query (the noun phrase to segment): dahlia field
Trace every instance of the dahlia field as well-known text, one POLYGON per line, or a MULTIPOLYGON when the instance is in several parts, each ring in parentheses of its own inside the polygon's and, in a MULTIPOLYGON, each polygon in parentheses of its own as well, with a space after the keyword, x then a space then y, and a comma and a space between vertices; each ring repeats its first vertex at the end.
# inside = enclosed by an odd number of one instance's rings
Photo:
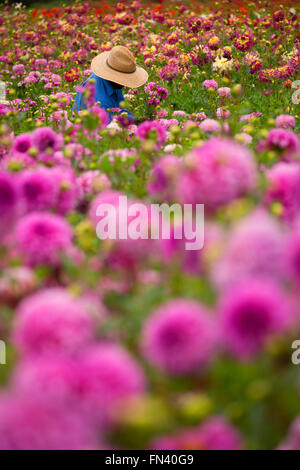
MULTIPOLYGON (((0 419, 0 449, 160 449, 175 450, 300 449, 300 120, 300 39, 298 2, 189 1, 133 2, 78 1, 57 7, 1 3, 0 10, 0 419), (204 205, 204 248, 187 251, 186 239, 176 236, 184 223, 173 215, 169 238, 129 237, 101 240, 96 234, 99 204, 112 204, 120 216, 119 196, 127 196, 129 206, 139 202, 149 209, 151 204, 204 205), (94 83, 80 87, 89 75, 92 57, 117 45, 127 46, 150 75, 147 84, 137 89, 124 89, 123 107, 135 115, 134 122, 121 108, 111 109, 112 117, 94 101, 94 83), (84 91, 87 108, 79 112, 71 110, 77 90, 84 91)), ((127 218, 121 227, 127 230, 127 218)))

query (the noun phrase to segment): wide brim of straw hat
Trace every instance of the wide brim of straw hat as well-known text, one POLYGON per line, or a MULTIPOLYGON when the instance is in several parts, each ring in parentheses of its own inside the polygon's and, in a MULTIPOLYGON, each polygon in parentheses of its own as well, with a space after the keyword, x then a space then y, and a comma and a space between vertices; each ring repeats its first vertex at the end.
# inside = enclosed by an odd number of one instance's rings
POLYGON ((148 73, 143 68, 136 65, 136 71, 128 73, 126 72, 121 72, 111 68, 107 63, 107 60, 109 55, 109 51, 101 53, 94 58, 91 63, 91 68, 93 72, 99 77, 116 83, 130 88, 137 88, 142 85, 145 84, 148 79, 148 73))

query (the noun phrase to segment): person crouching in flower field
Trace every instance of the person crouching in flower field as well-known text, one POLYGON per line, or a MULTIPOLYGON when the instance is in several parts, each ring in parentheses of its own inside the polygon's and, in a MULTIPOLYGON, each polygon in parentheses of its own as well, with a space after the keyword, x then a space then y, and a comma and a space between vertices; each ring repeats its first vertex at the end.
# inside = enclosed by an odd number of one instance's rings
MULTIPOLYGON (((109 115, 109 120, 111 123, 112 115, 108 110, 119 107, 124 98, 122 91, 122 87, 137 88, 143 85, 148 80, 148 73, 141 67, 136 64, 133 54, 125 46, 115 46, 109 51, 103 52, 95 57, 91 63, 92 74, 88 78, 81 86, 75 98, 73 109, 78 111, 87 108, 83 89, 88 87, 90 83, 95 83, 95 89, 91 101, 99 103, 99 106, 107 111, 109 115)), ((122 111, 128 114, 129 119, 135 119, 132 113, 123 108, 122 111)))

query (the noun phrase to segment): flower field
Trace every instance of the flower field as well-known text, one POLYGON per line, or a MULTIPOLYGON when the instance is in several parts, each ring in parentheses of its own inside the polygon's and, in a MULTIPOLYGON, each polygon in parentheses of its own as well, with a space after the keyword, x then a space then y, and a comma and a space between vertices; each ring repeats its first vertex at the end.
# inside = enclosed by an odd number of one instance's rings
POLYGON ((0 357, 0 449, 158 449, 175 450, 300 449, 300 331, 300 39, 298 2, 188 1, 134 2, 74 1, 71 5, 34 7, 3 3, 0 10, 0 357), (99 204, 116 205, 122 194, 132 207, 134 203, 191 205, 204 204, 204 248, 188 251, 184 240, 176 236, 183 223, 175 215, 171 220, 171 237, 101 240, 96 234, 99 204), (136 89, 125 88, 123 107, 135 116, 135 121, 118 107, 107 112, 95 102, 93 81, 84 89, 80 86, 90 75, 92 57, 117 45, 127 46, 150 75, 147 84, 136 89), (83 91, 87 106, 83 111, 72 110, 76 91, 83 91))

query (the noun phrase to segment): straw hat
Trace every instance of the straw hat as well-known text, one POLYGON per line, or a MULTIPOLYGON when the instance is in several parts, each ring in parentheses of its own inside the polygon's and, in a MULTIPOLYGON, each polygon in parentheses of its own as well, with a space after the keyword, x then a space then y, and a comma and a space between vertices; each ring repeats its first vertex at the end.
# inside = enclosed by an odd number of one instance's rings
POLYGON ((142 68, 136 65, 135 59, 132 53, 124 46, 115 46, 110 51, 101 53, 94 58, 91 63, 91 69, 96 75, 102 78, 130 88, 136 88, 144 84, 148 78, 148 73, 142 68))

